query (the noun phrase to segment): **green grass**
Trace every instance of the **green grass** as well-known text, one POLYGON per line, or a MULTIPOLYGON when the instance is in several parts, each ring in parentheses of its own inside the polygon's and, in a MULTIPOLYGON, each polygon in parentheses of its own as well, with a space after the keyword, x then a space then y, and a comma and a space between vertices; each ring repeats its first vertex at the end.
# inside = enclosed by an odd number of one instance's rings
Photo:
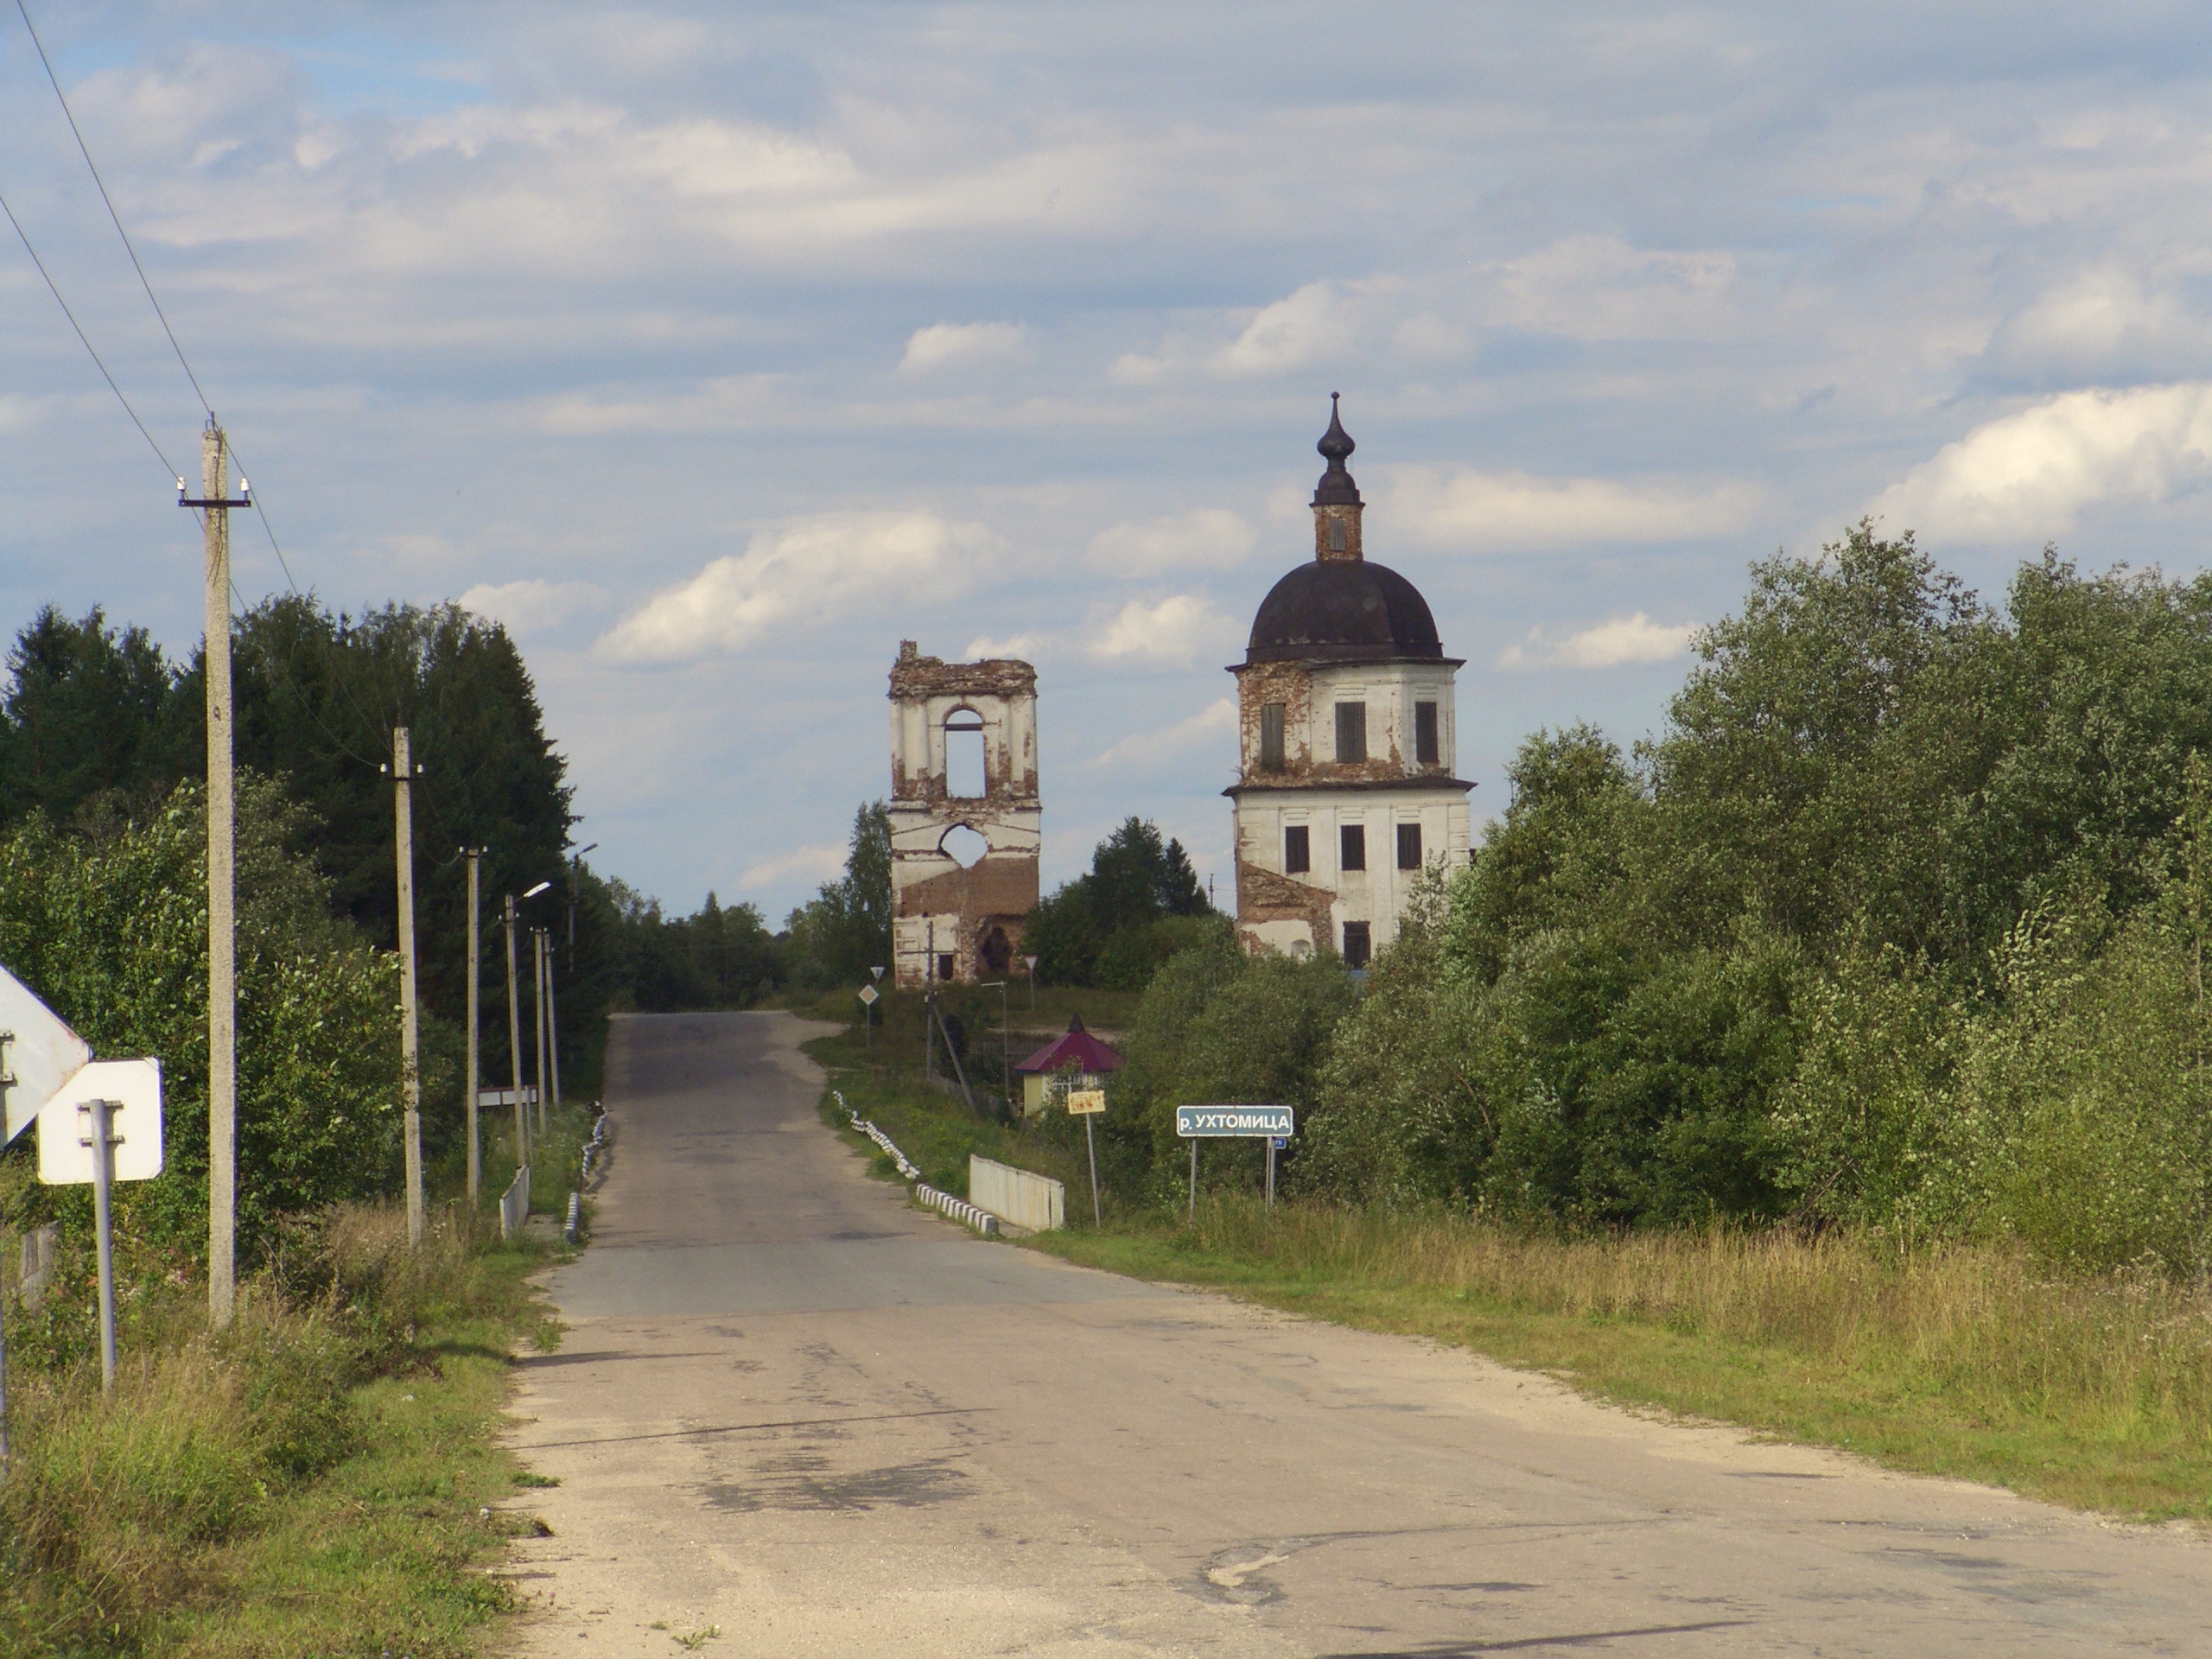
POLYGON ((1196 1284, 1306 1317, 1462 1345, 1516 1367, 1555 1374, 1601 1400, 1744 1426, 1778 1439, 1843 1448, 1896 1469, 1982 1481, 2062 1503, 2147 1519, 2212 1520, 2212 1298, 2161 1280, 2054 1278, 2017 1252, 1984 1246, 1899 1245, 1878 1236, 1810 1238, 1780 1233, 1679 1233, 1574 1241, 1531 1236, 1464 1217, 1338 1211, 1202 1198, 1197 1227, 1160 1216, 1110 1232, 1040 1234, 1028 1243, 1072 1260, 1149 1280, 1196 1284))
MULTIPOLYGON (((1079 1129, 1071 1133, 1065 1116, 1001 1122, 971 1113, 962 1097, 931 1088, 921 1079, 923 1063, 919 1042, 894 1045, 879 1030, 874 1046, 866 1043, 857 1027, 811 1040, 804 1048, 828 1071, 831 1087, 843 1093, 850 1107, 880 1127, 921 1171, 926 1182, 958 1197, 969 1194, 969 1158, 971 1153, 1061 1179, 1071 1194, 1087 1189, 1088 1177, 1079 1129)), ((872 1171, 884 1179, 898 1179, 892 1160, 872 1143, 854 1132, 826 1092, 821 1104, 823 1119, 869 1159, 872 1171)))
POLYGON ((513 1344, 544 1316, 526 1280, 547 1258, 530 1242, 467 1249, 464 1236, 439 1227, 419 1255, 406 1249, 404 1220, 391 1209, 348 1206, 327 1215, 278 1275, 247 1285, 233 1331, 211 1339, 182 1305, 200 1292, 183 1282, 171 1339, 130 1351, 111 1397, 83 1362, 10 1379, 16 1460, 0 1497, 0 1548, 11 1591, 0 1605, 0 1650, 27 1655, 290 1656, 472 1656, 499 1643, 509 1592, 486 1571, 535 1520, 512 1501, 528 1478, 498 1442, 513 1344))

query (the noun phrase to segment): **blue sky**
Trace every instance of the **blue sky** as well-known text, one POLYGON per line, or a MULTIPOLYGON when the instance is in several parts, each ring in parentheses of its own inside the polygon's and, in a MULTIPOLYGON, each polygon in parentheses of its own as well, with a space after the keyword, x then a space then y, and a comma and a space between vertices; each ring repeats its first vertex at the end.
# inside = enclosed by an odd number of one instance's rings
MULTIPOLYGON (((938 655, 1016 649, 1039 667, 1048 881, 1073 874, 1121 816, 1154 817, 1227 883, 1230 663, 1261 595, 1311 544, 1304 515, 1331 390, 1343 391, 1373 556, 1423 588, 1460 672, 1460 761, 1480 817, 1503 805, 1502 766, 1530 728, 1587 717, 1628 742, 1652 728, 1684 669, 1687 628, 1734 605, 1751 558, 1816 549, 1872 512, 1989 592, 2048 540, 2083 563, 2198 569, 2212 499, 2212 112, 2202 12, 2166 6, 1370 7, 230 5, 34 6, 124 216, 305 583, 336 606, 459 598, 507 621, 527 651, 601 867, 688 910, 710 888, 779 916, 834 869, 854 806, 887 786, 885 677, 901 637, 938 655)), ((157 464, 98 380, 18 248, 0 244, 0 624, 99 602, 184 651, 198 630, 198 545, 157 464)), ((0 184, 169 454, 191 454, 197 412, 108 226, 16 18, 0 25, 0 184)), ((251 597, 283 585, 266 546, 238 535, 239 586, 251 597)))

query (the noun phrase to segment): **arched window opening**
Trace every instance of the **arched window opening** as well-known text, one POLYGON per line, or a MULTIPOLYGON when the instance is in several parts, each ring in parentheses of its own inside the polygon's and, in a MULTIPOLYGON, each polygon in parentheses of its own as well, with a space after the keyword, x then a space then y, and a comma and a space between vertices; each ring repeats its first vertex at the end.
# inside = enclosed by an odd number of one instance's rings
POLYGON ((947 791, 951 798, 980 799, 988 794, 983 728, 981 717, 971 709, 956 709, 947 719, 944 729, 947 791))
POLYGON ((981 941, 979 953, 986 971, 995 975, 1004 975, 1010 966, 1013 955, 1010 943, 1002 927, 995 925, 988 929, 981 941))

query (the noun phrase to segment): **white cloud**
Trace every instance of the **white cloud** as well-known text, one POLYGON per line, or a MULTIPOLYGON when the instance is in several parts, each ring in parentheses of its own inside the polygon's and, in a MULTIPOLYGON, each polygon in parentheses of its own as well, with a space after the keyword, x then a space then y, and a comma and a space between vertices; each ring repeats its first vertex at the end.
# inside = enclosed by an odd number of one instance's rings
POLYGON ((1942 449, 1884 493, 1871 509, 1892 526, 1917 531, 1932 539, 1971 542, 2044 538, 2066 531, 2083 509, 2105 502, 2157 503, 2202 485, 2212 474, 2212 383, 2193 382, 2126 391, 2092 390, 2066 393, 1979 427, 1942 449))
POLYGON ((2107 266, 2056 288, 2005 320, 1991 338, 1986 356, 1999 368, 2023 375, 2056 374, 2083 379, 2163 368, 2162 378, 2203 361, 2212 343, 2212 326, 2190 310, 2171 289, 2151 289, 2133 272, 2107 266))
POLYGON ((749 866, 739 877, 739 888, 747 890, 775 887, 795 879, 804 880, 825 880, 836 878, 843 873, 849 849, 843 842, 802 847, 749 866))
POLYGON ((1236 513, 1221 509, 1198 509, 1184 514, 1112 526, 1094 537, 1089 550, 1091 564, 1103 572, 1143 577, 1189 570, 1229 569, 1241 563, 1255 544, 1255 532, 1236 513))
POLYGON ((1203 596, 1178 594, 1151 604, 1131 601, 1096 632, 1088 648, 1093 658, 1110 661, 1190 662, 1205 652, 1227 649, 1239 630, 1236 622, 1216 610, 1203 596))
POLYGON ((594 651, 607 660, 631 663, 670 663, 741 650, 774 630, 810 626, 855 607, 873 607, 912 596, 925 582, 944 594, 966 586, 974 556, 995 545, 997 538, 982 524, 951 523, 928 511, 832 513, 801 520, 755 535, 744 554, 715 559, 690 580, 660 592, 602 636, 594 651))
POLYGON ((1019 323, 984 322, 968 324, 937 323, 916 330, 908 340, 899 368, 902 373, 922 373, 952 364, 1004 361, 1020 355, 1028 337, 1026 327, 1019 323))
POLYGON ((1287 297, 1262 308, 1220 356, 1220 366, 1232 375, 1263 375, 1286 372, 1348 348, 1356 329, 1356 307, 1334 283, 1319 282, 1303 286, 1287 297))
POLYGON ((1584 340, 1719 337, 1736 322, 1732 293, 1738 276, 1736 260, 1724 251, 1644 251, 1607 236, 1585 235, 1567 238, 1491 269, 1484 315, 1494 323, 1584 340))
POLYGON ((1039 632, 1021 632, 998 640, 980 636, 969 641, 962 653, 962 660, 973 661, 995 658, 1030 659, 1039 651, 1058 643, 1052 635, 1039 632))
MULTIPOLYGON (((1099 767, 1115 766, 1130 761, 1156 762, 1177 756, 1201 745, 1237 732, 1238 711, 1236 699, 1224 697, 1180 721, 1160 730, 1130 734, 1116 742, 1095 758, 1091 765, 1099 767)), ((1224 754, 1234 754, 1234 743, 1224 746, 1224 754)))
POLYGON ((605 592, 595 584, 583 582, 550 582, 536 579, 527 579, 500 584, 475 584, 461 594, 458 602, 467 610, 499 621, 515 634, 525 634, 560 624, 599 602, 605 592))
POLYGON ((1732 533, 1744 528, 1761 505, 1758 490, 1739 483, 1706 486, 1664 481, 1625 481, 1593 478, 1542 478, 1522 473, 1483 473, 1472 469, 1404 467, 1385 469, 1385 495, 1390 524, 1415 541, 1478 551, 1523 550, 1593 543, 1651 543, 1732 533))
POLYGON ((1628 617, 1613 620, 1554 639, 1543 627, 1533 628, 1524 641, 1508 648, 1497 661, 1503 669, 1572 668, 1597 669, 1667 661, 1686 654, 1695 631, 1695 624, 1667 625, 1652 622, 1645 613, 1639 611, 1628 617))

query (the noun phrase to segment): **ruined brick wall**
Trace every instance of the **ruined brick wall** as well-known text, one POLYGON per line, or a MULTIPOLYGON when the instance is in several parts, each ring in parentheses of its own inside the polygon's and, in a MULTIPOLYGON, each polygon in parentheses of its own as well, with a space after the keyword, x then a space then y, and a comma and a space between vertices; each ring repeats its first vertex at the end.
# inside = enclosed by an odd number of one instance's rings
POLYGON ((1038 900, 1041 824, 1033 665, 1010 658, 954 664, 923 655, 907 640, 891 673, 893 952, 897 983, 907 987, 944 978, 970 980, 1018 970, 1023 918, 1038 900), (981 728, 984 753, 984 794, 963 798, 950 794, 946 731, 954 721, 981 728), (963 828, 982 837, 982 855, 964 868, 947 839, 963 828))
MULTIPOLYGON (((1330 892, 1245 860, 1240 846, 1236 860, 1236 918, 1241 927, 1274 921, 1303 921, 1308 923, 1315 948, 1332 948, 1333 940, 1331 911, 1335 896, 1330 892)), ((1249 933, 1244 936, 1247 949, 1256 954, 1263 948, 1249 933)))

